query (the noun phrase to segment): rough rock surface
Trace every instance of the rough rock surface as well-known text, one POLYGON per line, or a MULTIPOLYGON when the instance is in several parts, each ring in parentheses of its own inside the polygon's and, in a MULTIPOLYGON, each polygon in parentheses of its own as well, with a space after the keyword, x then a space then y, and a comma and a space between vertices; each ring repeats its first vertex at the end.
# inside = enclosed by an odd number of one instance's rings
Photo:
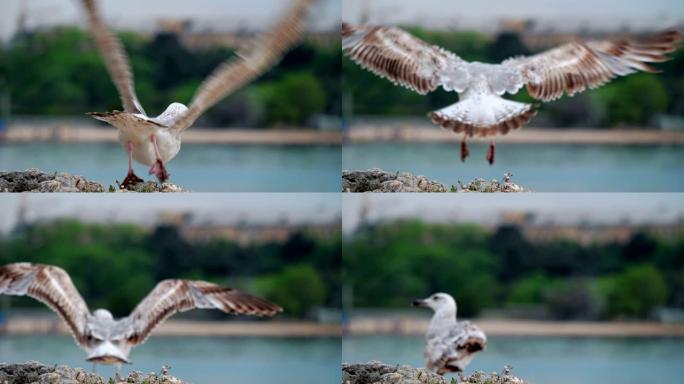
POLYGON ((84 177, 71 175, 67 173, 46 173, 36 169, 30 169, 25 171, 0 171, 0 191, 7 192, 104 192, 104 188, 101 184, 87 180, 84 177))
MULTIPOLYGON (((457 382, 454 380, 448 380, 442 376, 433 373, 421 368, 414 368, 406 365, 400 366, 384 364, 376 361, 359 364, 342 364, 342 384, 448 384, 457 382)), ((507 366, 502 373, 492 373, 476 372, 464 379, 461 383, 475 384, 526 384, 523 380, 511 375, 511 368, 507 366)))
MULTIPOLYGON (((29 169, 25 171, 0 171, 0 192, 105 192, 105 187, 97 182, 90 181, 81 176, 75 176, 64 172, 60 173, 48 173, 35 169, 29 169)), ((110 186, 106 191, 113 192, 187 192, 182 188, 172 183, 157 183, 153 181, 148 181, 135 184, 124 189, 119 186, 110 186)))
POLYGON ((464 185, 459 181, 459 188, 453 186, 448 189, 444 184, 430 180, 423 176, 415 176, 409 172, 399 173, 391 173, 376 168, 364 171, 342 171, 342 192, 349 192, 465 192, 480 192, 484 193, 501 192, 530 192, 531 190, 512 182, 510 173, 506 173, 501 181, 495 180, 487 181, 482 178, 478 178, 464 185))
MULTIPOLYGON (((0 384, 107 384, 114 383, 113 379, 106 380, 96 374, 87 372, 81 368, 72 368, 64 365, 60 366, 47 365, 37 362, 33 361, 21 364, 0 364, 0 384)), ((141 384, 185 384, 181 380, 171 376, 154 373, 145 374, 133 371, 120 383, 141 384)))
POLYGON ((365 171, 342 171, 342 192, 446 192, 448 188, 443 184, 429 180, 424 176, 415 176, 409 173, 392 173, 386 172, 380 169, 372 169, 365 171))
POLYGON ((459 182, 460 186, 462 192, 477 192, 486 193, 501 192, 505 193, 512 192, 531 192, 531 190, 521 186, 511 181, 512 173, 506 173, 501 181, 494 179, 490 181, 485 180, 482 178, 478 178, 464 185, 459 182))

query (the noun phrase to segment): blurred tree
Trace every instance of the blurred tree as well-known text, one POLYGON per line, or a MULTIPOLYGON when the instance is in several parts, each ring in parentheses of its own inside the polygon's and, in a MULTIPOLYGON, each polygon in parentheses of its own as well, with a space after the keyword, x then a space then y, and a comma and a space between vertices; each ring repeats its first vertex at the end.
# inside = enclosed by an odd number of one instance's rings
POLYGON ((617 80, 608 86, 602 87, 596 91, 597 98, 606 112, 606 117, 603 123, 612 126, 618 125, 641 126, 646 125, 653 116, 666 110, 668 103, 668 93, 657 75, 640 73, 617 80))
POLYGON ((650 265, 631 266, 623 272, 613 277, 604 279, 602 288, 606 293, 607 297, 608 315, 612 317, 635 317, 642 318, 647 317, 652 310, 665 304, 668 296, 668 288, 662 274, 654 267, 650 265))
POLYGON ((256 291, 277 303, 283 307, 286 314, 299 317, 305 316, 310 310, 322 305, 327 294, 325 284, 316 270, 309 265, 298 264, 288 266, 278 273, 257 278, 254 283, 256 291))
POLYGON ((255 89, 254 95, 264 114, 265 123, 270 125, 278 122, 288 124, 305 124, 307 119, 313 115, 323 112, 326 102, 326 97, 324 89, 315 77, 307 73, 289 73, 281 80, 259 85, 255 89))

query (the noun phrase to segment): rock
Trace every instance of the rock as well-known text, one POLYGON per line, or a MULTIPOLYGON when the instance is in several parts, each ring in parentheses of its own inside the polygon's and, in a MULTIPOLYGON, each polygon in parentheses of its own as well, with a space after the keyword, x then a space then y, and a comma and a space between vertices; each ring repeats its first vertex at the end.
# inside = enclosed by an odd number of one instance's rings
MULTIPOLYGON (((0 384, 107 384, 114 383, 113 379, 106 380, 96 374, 87 372, 81 368, 72 368, 64 365, 60 366, 45 365, 38 362, 32 361, 21 364, 0 364, 0 384)), ((124 377, 122 383, 139 384, 185 384, 182 380, 169 375, 153 373, 145 374, 135 371, 124 377)))
POLYGON ((102 378, 95 374, 89 373, 80 368, 71 368, 67 366, 49 366, 34 361, 21 364, 0 364, 0 383, 5 384, 103 384, 106 382, 102 378))
POLYGON ((18 171, 0 172, 0 191, 7 192, 104 192, 104 188, 101 184, 90 181, 81 176, 76 176, 65 173, 46 173, 36 169, 31 169, 24 171, 18 171))
POLYGON ((531 190, 514 183, 511 181, 512 173, 505 173, 501 182, 495 179, 487 181, 482 178, 477 178, 465 185, 464 185, 459 182, 462 192, 473 192, 490 193, 501 192, 505 193, 516 192, 531 192, 531 190))
MULTIPOLYGON (((408 172, 400 173, 392 173, 384 171, 380 169, 372 169, 365 171, 342 171, 342 192, 447 192, 447 188, 444 184, 434 181, 432 181, 421 175, 415 176, 408 172)), ((499 192, 530 192, 530 190, 512 182, 510 173, 506 173, 501 181, 495 180, 487 181, 482 178, 477 178, 464 186, 459 180, 460 191, 456 186, 452 186, 448 191, 455 192, 480 192, 484 193, 499 192)))
MULTIPOLYGON (((25 171, 0 171, 0 192, 41 192, 45 193, 52 192, 105 192, 105 188, 99 183, 87 180, 82 176, 75 176, 65 172, 59 173, 49 173, 43 172, 37 169, 29 169, 25 171)), ((119 187, 109 186, 108 192, 187 192, 184 189, 177 185, 170 183, 157 183, 153 181, 149 181, 136 184, 125 189, 119 187)))
MULTIPOLYGON (((342 364, 342 384, 448 384, 455 383, 457 380, 448 380, 444 377, 420 368, 415 368, 405 365, 400 366, 383 364, 377 361, 371 361, 371 362, 359 364, 342 364)), ((476 384, 525 384, 524 380, 511 375, 511 367, 505 366, 502 374, 496 373, 486 373, 478 371, 468 377, 464 377, 461 383, 476 384)))
POLYGON ((159 183, 152 181, 148 181, 144 182, 140 182, 133 185, 129 185, 126 189, 119 185, 119 189, 115 189, 111 186, 109 191, 122 193, 131 192, 146 193, 161 192, 165 193, 174 192, 186 192, 188 191, 177 185, 167 182, 159 184, 159 183))
POLYGON ((380 169, 372 169, 365 171, 342 171, 342 192, 447 192, 445 185, 430 180, 423 176, 415 176, 410 173, 392 173, 386 172, 380 169))

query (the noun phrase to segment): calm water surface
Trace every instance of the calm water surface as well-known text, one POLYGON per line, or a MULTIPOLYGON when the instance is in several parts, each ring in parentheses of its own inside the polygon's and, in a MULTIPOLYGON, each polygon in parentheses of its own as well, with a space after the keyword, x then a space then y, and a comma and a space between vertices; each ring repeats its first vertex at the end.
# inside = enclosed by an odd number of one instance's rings
MULTIPOLYGON (((199 192, 325 192, 338 191, 340 183, 341 154, 339 146, 329 145, 296 146, 280 145, 225 145, 187 144, 168 165, 171 181, 189 190, 199 192)), ((30 168, 37 168, 47 172, 66 171, 72 174, 81 175, 107 186, 124 179, 127 169, 127 155, 118 143, 5 143, 0 145, 0 170, 24 170, 30 168)), ((148 167, 138 164, 134 166, 137 175, 145 179, 152 179, 147 174, 148 167)))
POLYGON ((369 143, 346 145, 343 154, 343 168, 347 170, 357 170, 377 168, 393 172, 409 172, 422 175, 448 185, 457 184, 458 180, 467 182, 477 177, 488 179, 500 179, 505 172, 512 172, 514 181, 533 190, 543 192, 684 192, 684 179, 681 175, 681 166, 684 162, 684 146, 632 145, 628 146, 610 145, 550 145, 498 144, 495 164, 491 167, 485 160, 486 144, 474 142, 470 145, 470 156, 464 164, 460 160, 460 145, 451 143, 369 143))
MULTIPOLYGON (((610 338, 539 338, 493 337, 488 340, 487 350, 476 357, 468 368, 468 372, 479 370, 490 372, 501 371, 505 364, 512 365, 514 373, 532 383, 574 384, 597 383, 641 384, 646 383, 684 383, 681 363, 684 356, 684 339, 610 338)), ((343 346, 343 362, 364 362, 376 360, 391 364, 407 364, 415 366, 424 366, 423 357, 424 339, 420 337, 386 336, 344 338, 343 346)))
MULTIPOLYGON (((134 370, 157 373, 164 364, 172 366, 170 373, 191 383, 202 384, 214 384, 237 383, 261 384, 288 383, 309 384, 340 383, 340 339, 330 338, 257 338, 251 337, 239 338, 217 337, 164 337, 152 336, 146 343, 133 349, 131 353, 133 365, 122 368, 124 373, 134 370)), ((93 365, 84 361, 84 352, 75 345, 72 338, 65 336, 0 336, 0 362, 22 362, 37 360, 47 364, 66 364, 91 370, 93 365)), ((96 372, 107 377, 114 377, 114 368, 99 365, 96 372)))

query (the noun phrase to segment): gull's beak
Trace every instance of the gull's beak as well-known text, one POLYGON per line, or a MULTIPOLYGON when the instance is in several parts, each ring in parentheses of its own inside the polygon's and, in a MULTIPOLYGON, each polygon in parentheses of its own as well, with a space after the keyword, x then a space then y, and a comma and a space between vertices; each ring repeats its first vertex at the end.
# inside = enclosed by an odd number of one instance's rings
POLYGON ((117 347, 108 341, 105 341, 93 349, 89 351, 88 355, 86 360, 90 362, 94 362, 102 364, 131 364, 126 355, 117 347))
POLYGON ((427 306, 424 299, 417 299, 412 302, 412 306, 421 307, 425 307, 427 306))

